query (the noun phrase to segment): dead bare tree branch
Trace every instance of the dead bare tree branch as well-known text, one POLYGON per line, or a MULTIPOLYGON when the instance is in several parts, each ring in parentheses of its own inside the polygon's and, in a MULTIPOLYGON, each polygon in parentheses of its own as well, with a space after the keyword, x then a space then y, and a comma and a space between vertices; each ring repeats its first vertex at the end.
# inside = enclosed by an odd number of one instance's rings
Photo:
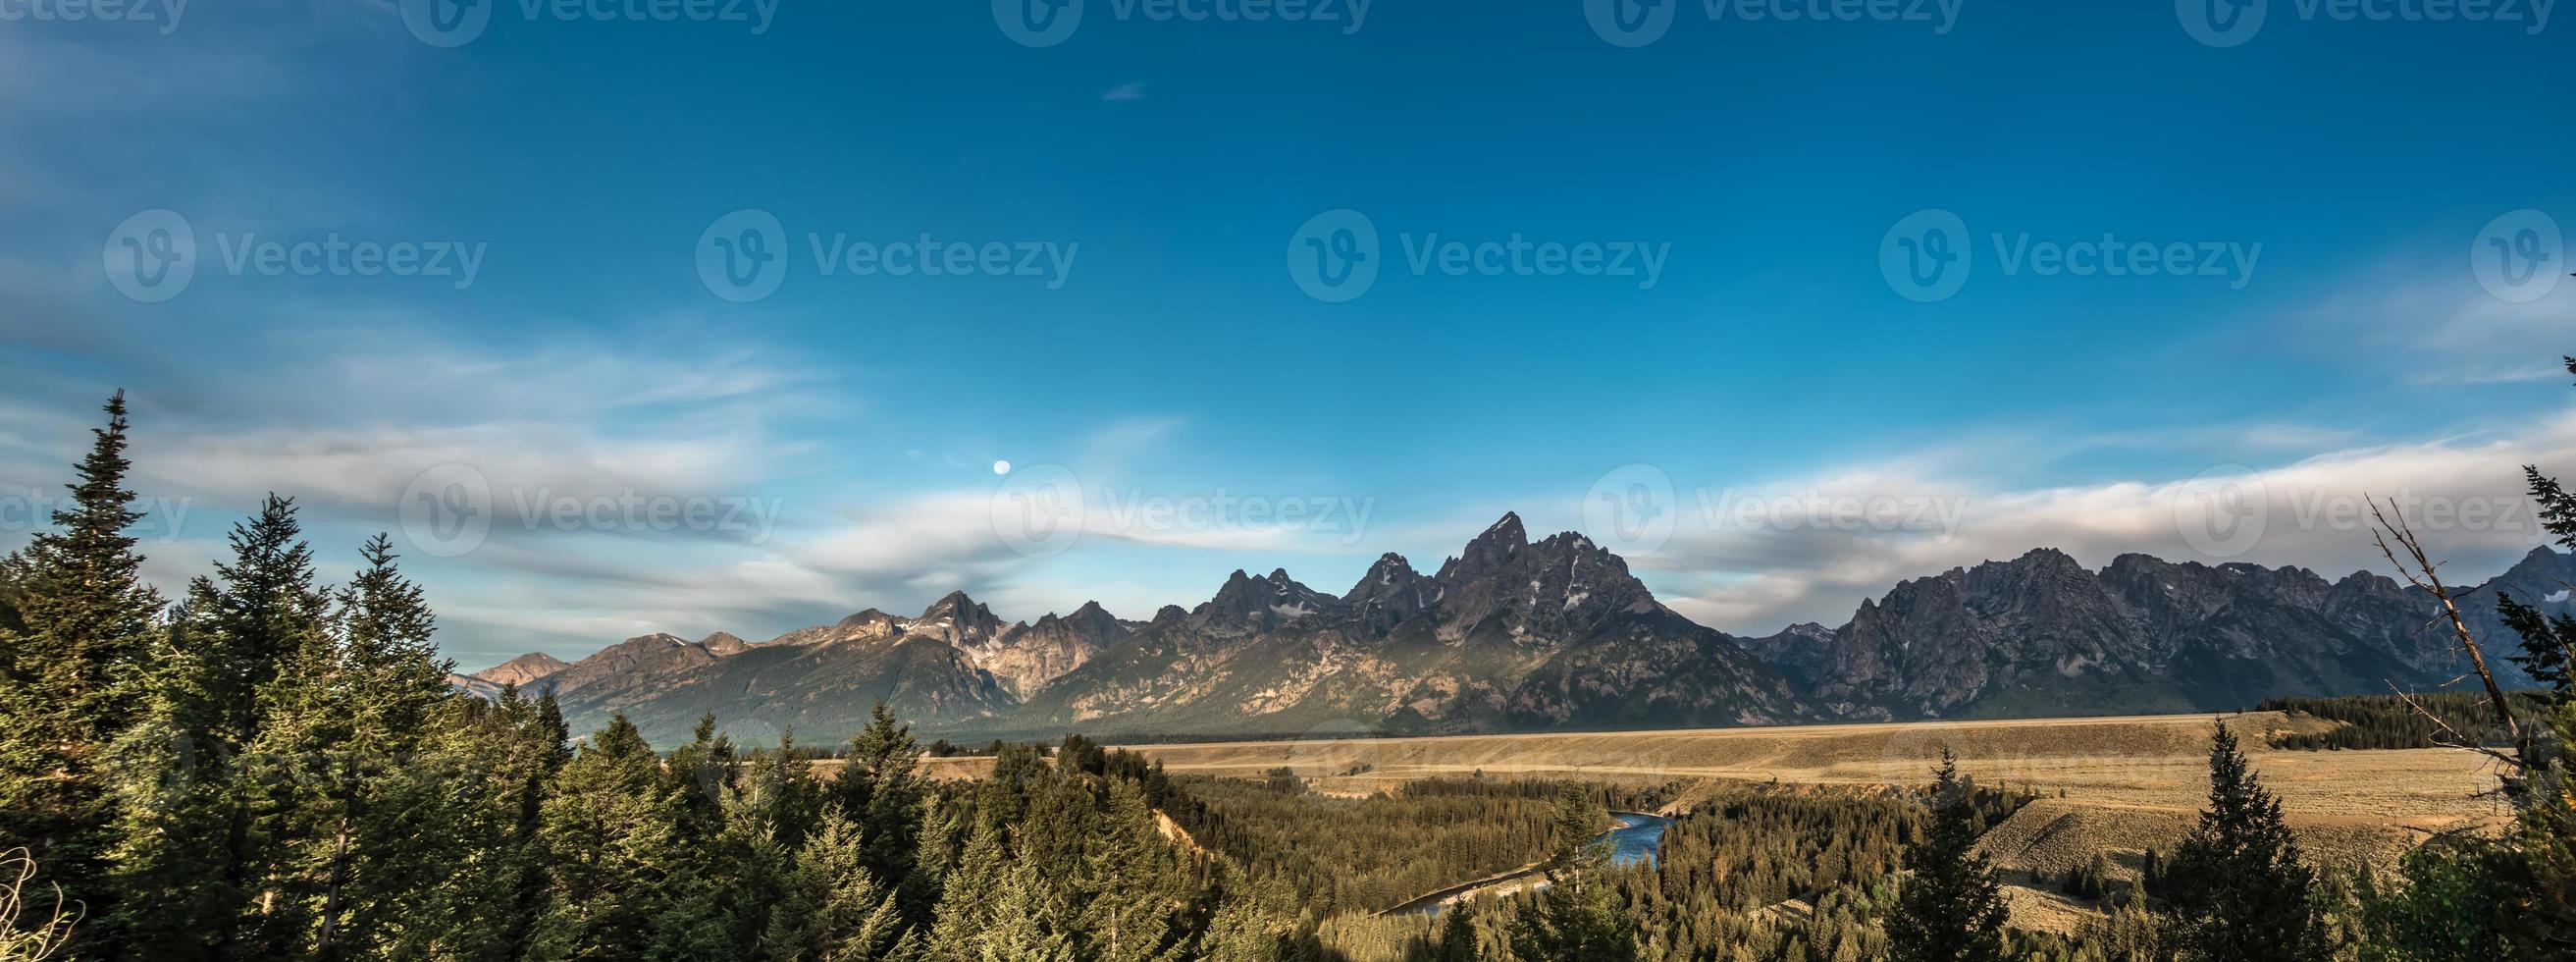
POLYGON ((2390 682, 2391 691, 2418 715, 2440 728, 2447 734, 2450 740, 2445 747, 2467 750, 2488 756, 2500 762, 2520 768, 2522 763, 2519 759, 2485 746, 2463 734, 2446 721, 2430 711, 2408 694, 2390 682))
MULTIPOLYGON (((2441 581, 2438 568, 2392 498, 2385 513, 2379 502, 2366 496, 2379 531, 2374 534, 2374 544, 2409 583, 2432 594, 2441 605, 2442 615, 2450 621, 2462 652, 2467 656, 2484 685, 2502 728, 2518 751, 2524 747, 2523 735, 2505 694, 2496 681, 2459 608, 2453 592, 2441 581), (2399 559, 2398 549, 2403 549, 2407 558, 2399 559)), ((2520 758, 2506 759, 2518 772, 2526 767, 2520 758)), ((2409 704, 2422 711, 2410 698, 2409 704)))

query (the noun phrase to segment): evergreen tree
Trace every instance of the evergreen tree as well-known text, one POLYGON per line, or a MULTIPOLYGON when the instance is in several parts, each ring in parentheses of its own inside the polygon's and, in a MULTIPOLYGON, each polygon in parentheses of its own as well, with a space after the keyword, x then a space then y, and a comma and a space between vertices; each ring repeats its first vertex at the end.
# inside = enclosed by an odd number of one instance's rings
POLYGON ((1024 861, 1009 868, 993 901, 992 925, 977 938, 977 962, 1072 962, 1079 957, 1035 865, 1024 861))
POLYGON ((545 853, 549 885, 527 957, 534 959, 599 959, 644 957, 653 943, 654 923, 676 907, 675 874, 684 870, 688 852, 679 842, 679 806, 658 758, 632 723, 619 714, 563 767, 543 804, 539 834, 545 853))
POLYGON ((1452 905, 1445 913, 1431 958, 1438 962, 1475 962, 1479 957, 1477 936, 1471 917, 1471 910, 1466 904, 1452 905))
POLYGON ((77 467, 68 503, 51 514, 54 529, 36 534, 25 550, 0 563, 0 850, 25 848, 45 871, 34 884, 62 887, 68 897, 100 915, 111 906, 104 861, 114 841, 115 801, 105 769, 107 749, 129 729, 138 686, 155 634, 162 598, 140 578, 136 539, 126 532, 143 516, 130 509, 136 494, 126 488, 128 423, 123 392, 106 403, 107 425, 93 430, 93 447, 77 467))
MULTIPOLYGON (((432 878, 421 873, 423 832, 462 814, 446 803, 429 809, 414 784, 395 792, 414 769, 430 761, 424 748, 446 726, 466 721, 441 709, 453 700, 445 680, 453 664, 438 656, 431 638, 436 624, 419 587, 399 574, 389 538, 380 533, 360 548, 364 565, 339 596, 338 641, 331 676, 342 684, 332 707, 339 713, 336 726, 349 735, 346 745, 305 745, 306 756, 324 761, 310 786, 320 795, 303 812, 317 822, 297 834, 323 842, 306 860, 318 864, 319 906, 309 941, 318 959, 352 958, 349 945, 381 944, 383 937, 371 932, 348 933, 352 923, 364 928, 391 922, 432 878)), ((484 787, 483 765, 470 767, 468 785, 484 787)))
POLYGON ((859 828, 836 812, 827 814, 798 851, 769 924, 759 941, 763 955, 781 962, 854 962, 916 958, 922 951, 918 935, 907 933, 893 894, 870 875, 862 863, 864 848, 859 828))
POLYGON ((977 962, 982 954, 982 935, 995 915, 994 899, 1007 878, 1009 857, 1003 846, 1003 828, 994 822, 982 822, 975 827, 955 866, 946 873, 945 886, 936 903, 937 919, 928 942, 930 957, 941 962, 977 962))
POLYGON ((1085 958, 1115 962, 1138 962, 1160 958, 1173 948, 1170 937, 1175 927, 1172 913, 1181 905, 1185 882, 1176 850, 1160 836, 1140 785, 1120 777, 1110 782, 1108 799, 1095 828, 1082 835, 1089 849, 1080 863, 1081 894, 1085 902, 1078 924, 1085 958))
POLYGON ((233 527, 231 561, 216 565, 217 579, 197 579, 170 623, 143 684, 145 716, 118 748, 120 817, 116 873, 125 901, 113 923, 132 935, 131 951, 159 958, 236 958, 265 954, 263 916, 295 908, 279 902, 289 894, 269 887, 282 861, 265 830, 276 826, 279 812, 296 805, 295 786, 280 783, 280 767, 244 758, 260 741, 271 710, 292 710, 299 720, 319 717, 314 690, 278 683, 290 664, 329 652, 330 597, 315 585, 312 559, 290 500, 271 495, 256 518, 233 527))
POLYGON ((1904 882, 1895 914, 1886 922, 1891 957, 1910 962, 1983 962, 2003 958, 2003 923, 2006 915, 1990 863, 1973 849, 1985 826, 1975 807, 1973 786, 1958 772, 1955 755, 1945 747, 1932 791, 1933 808, 1917 839, 1906 850, 1905 863, 1913 875, 1904 882))
POLYGON ((1509 937, 1514 954, 1531 962, 1555 962, 1559 960, 1617 960, 1641 957, 1636 922, 1620 911, 1607 875, 1610 853, 1608 844, 1597 838, 1608 819, 1605 809, 1580 784, 1568 783, 1560 792, 1554 827, 1554 847, 1542 867, 1549 885, 1538 893, 1534 903, 1514 916, 1509 937))
POLYGON ((2324 929, 2312 894, 2314 872, 2302 863, 2298 844, 2282 819, 2280 804, 2251 771, 2234 734, 2221 723, 2214 727, 2210 757, 2210 806, 2163 867, 2160 891, 2177 923, 2177 938, 2189 957, 2214 962, 2305 962, 2329 958, 2324 929))
POLYGON ((842 812, 859 826, 865 842, 863 865, 872 876, 895 890, 909 925, 927 925, 933 918, 939 890, 938 879, 920 869, 920 829, 927 784, 919 772, 920 749, 906 724, 899 723, 881 699, 872 709, 869 724, 850 741, 840 773, 831 786, 830 796, 842 812))

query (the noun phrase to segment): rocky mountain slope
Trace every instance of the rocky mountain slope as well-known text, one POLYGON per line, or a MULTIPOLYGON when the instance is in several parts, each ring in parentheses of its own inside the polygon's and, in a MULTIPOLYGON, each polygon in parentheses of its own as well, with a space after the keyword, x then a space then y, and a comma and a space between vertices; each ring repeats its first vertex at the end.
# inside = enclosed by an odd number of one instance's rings
MULTIPOLYGON (((1276 735, 1741 725, 1834 720, 2033 716, 2235 709, 2271 695, 2363 693, 2441 685, 2467 671, 2425 593, 2364 572, 2331 583, 2306 569, 2168 562, 2132 553, 2095 572, 2051 548, 1901 583, 1838 628, 1803 623, 1766 638, 1738 639, 1694 623, 1661 604, 1616 555, 1573 532, 1531 542, 1518 517, 1506 515, 1428 576, 1389 553, 1343 594, 1326 594, 1277 569, 1264 577, 1237 570, 1196 608, 1166 606, 1147 621, 1122 621, 1096 603, 1029 622, 1008 622, 960 592, 909 618, 872 609, 753 645, 723 632, 694 642, 662 633, 629 639, 571 664, 535 654, 452 682, 487 696, 506 684, 554 690, 578 730, 624 712, 658 742, 682 737, 701 714, 713 712, 737 738, 835 740, 856 729, 879 698, 930 732, 961 736, 1166 733, 1276 735)), ((2499 590, 2552 611, 2571 610, 2564 583, 2576 580, 2576 556, 2538 548, 2502 576, 2463 595, 2463 605, 2507 684, 2527 682, 2503 657, 2514 645, 2493 614, 2499 590)))
MULTIPOLYGON (((2305 568, 2174 563, 2139 554, 2122 555, 2097 573, 2055 550, 2045 549, 1902 583, 1882 598, 1863 603, 1849 624, 1832 631, 1805 624, 1748 646, 1800 682, 1829 712, 1848 718, 1989 717, 2231 709, 2271 695, 2373 693, 2440 686, 2470 671, 2429 593, 2362 571, 2331 583, 2305 568)), ((2576 579, 2576 556, 2537 548, 2502 576, 2467 591, 2460 602, 2499 681, 2514 688, 2531 682, 2504 657, 2519 648, 2494 614, 2499 590, 2549 610, 2568 610, 2564 582, 2576 579)))

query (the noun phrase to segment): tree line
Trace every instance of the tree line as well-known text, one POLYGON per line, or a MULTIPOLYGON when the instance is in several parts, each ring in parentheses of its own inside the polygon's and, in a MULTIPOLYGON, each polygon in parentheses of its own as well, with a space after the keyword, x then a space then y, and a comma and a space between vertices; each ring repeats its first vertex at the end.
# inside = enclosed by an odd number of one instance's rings
MULTIPOLYGON (((2480 693, 2449 691, 2424 693, 2327 697, 2290 697, 2266 699, 2257 705, 2259 711, 2293 712, 2343 724, 2324 732, 2279 734, 2271 740, 2274 747, 2297 750, 2385 750, 2451 747, 2463 733, 2479 744, 2501 746, 2508 743, 2496 721, 2487 697, 2480 693)), ((2530 724, 2545 724, 2548 695, 2541 691, 2508 692, 2516 716, 2530 724)))

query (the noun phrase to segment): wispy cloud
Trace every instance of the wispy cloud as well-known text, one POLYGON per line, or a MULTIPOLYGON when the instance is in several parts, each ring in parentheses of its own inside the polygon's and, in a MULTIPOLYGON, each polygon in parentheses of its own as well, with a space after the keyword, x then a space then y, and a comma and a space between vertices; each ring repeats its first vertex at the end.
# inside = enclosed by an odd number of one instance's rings
POLYGON ((1902 580, 2054 546, 2095 567, 2123 553, 2143 552, 2178 561, 2307 566, 2328 577, 2386 567, 2371 541, 2366 497, 2398 498, 2437 557, 2452 560, 2463 578, 2492 574, 2546 539, 2522 490, 2522 465, 2576 465, 2576 411, 2565 411, 2497 434, 2334 449, 2257 468, 2221 464, 2191 476, 2143 477, 2095 484, 2013 489, 1896 466, 1865 466, 1729 491, 1678 492, 1680 519, 1669 542, 1629 559, 1669 592, 1673 607, 1720 629, 1759 635, 1800 620, 1839 625, 1862 600, 1902 580), (1855 520, 1852 507, 1895 504, 1894 524, 1855 520))
POLYGON ((1107 102, 1125 102, 1142 100, 1145 96, 1145 84, 1141 82, 1129 82, 1113 87, 1102 94, 1100 100, 1107 102))

